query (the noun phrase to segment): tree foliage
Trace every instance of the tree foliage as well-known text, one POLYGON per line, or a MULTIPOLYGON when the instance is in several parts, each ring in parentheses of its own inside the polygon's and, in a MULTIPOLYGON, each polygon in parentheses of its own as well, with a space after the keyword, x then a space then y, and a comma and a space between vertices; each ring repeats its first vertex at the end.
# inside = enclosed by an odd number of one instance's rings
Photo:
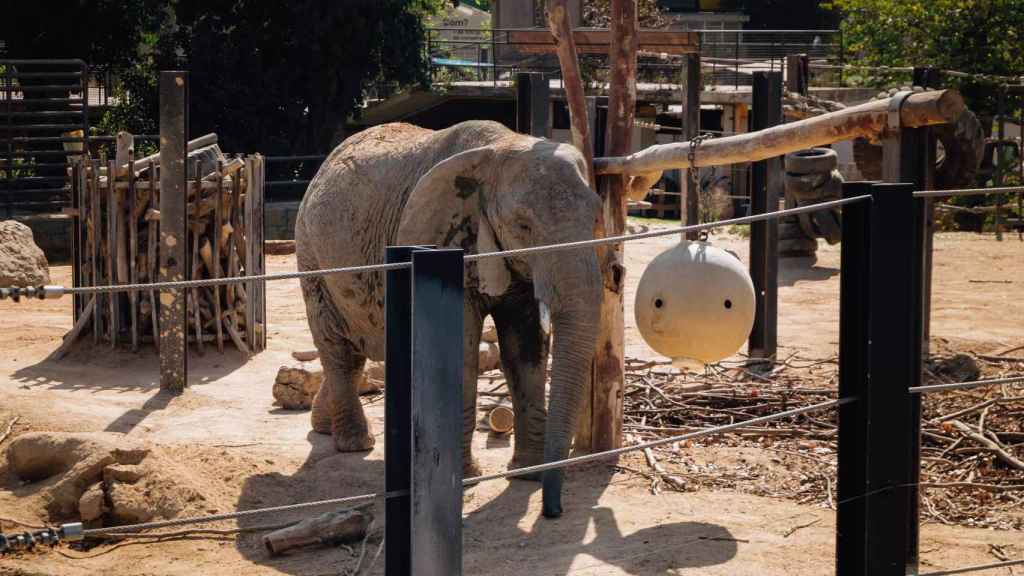
MULTIPOLYGON (((978 74, 1006 76, 1024 74, 1024 51, 1020 47, 1024 30, 1024 4, 1019 0, 832 0, 830 5, 841 12, 841 27, 847 52, 857 63, 873 66, 929 66, 978 74)), ((992 110, 992 81, 978 78, 963 80, 950 79, 950 84, 957 83, 976 109, 992 110)))
POLYGON ((120 101, 99 123, 106 132, 121 129, 152 134, 157 127, 158 74, 161 69, 181 68, 190 71, 190 130, 194 134, 216 131, 225 150, 277 153, 326 151, 344 136, 344 121, 359 112, 368 90, 426 83, 427 70, 423 47, 423 20, 451 0, 291 0, 282 3, 259 0, 91 0, 53 1, 17 2, 5 11, 3 35, 11 58, 74 57, 119 70, 119 83, 114 90, 120 101))

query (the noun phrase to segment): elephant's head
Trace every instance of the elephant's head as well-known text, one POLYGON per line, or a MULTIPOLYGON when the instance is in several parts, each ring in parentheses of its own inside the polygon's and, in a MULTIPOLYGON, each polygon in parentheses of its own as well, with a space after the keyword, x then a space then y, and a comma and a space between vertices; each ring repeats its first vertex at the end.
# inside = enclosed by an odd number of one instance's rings
MULTIPOLYGON (((404 209, 398 241, 402 244, 435 243, 448 246, 461 246, 469 252, 483 253, 591 239, 601 201, 587 184, 583 157, 573 146, 517 135, 494 144, 461 152, 438 163, 419 180, 404 209)), ((536 297, 548 308, 553 335, 550 393, 544 452, 545 462, 567 457, 590 372, 599 327, 602 280, 594 248, 584 248, 531 254, 516 258, 493 258, 479 260, 476 271, 480 291, 493 296, 502 295, 514 281, 532 281, 536 297)), ((543 476, 545 516, 560 515, 561 471, 548 471, 543 476)), ((473 269, 467 277, 473 282, 473 269)))

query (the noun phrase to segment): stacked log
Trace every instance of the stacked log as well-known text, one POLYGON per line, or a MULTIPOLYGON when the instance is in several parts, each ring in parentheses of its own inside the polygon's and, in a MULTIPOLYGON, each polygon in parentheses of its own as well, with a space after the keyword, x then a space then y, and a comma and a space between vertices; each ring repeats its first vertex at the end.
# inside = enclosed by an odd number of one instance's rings
MULTIPOLYGON (((130 135, 118 134, 118 152, 115 159, 85 157, 74 166, 72 182, 79 230, 74 262, 75 286, 152 283, 158 281, 160 210, 159 153, 136 160, 130 135)), ((263 202, 262 156, 226 157, 217 146, 215 133, 189 142, 187 196, 188 264, 191 279, 251 276, 263 273, 262 224, 263 202)), ((253 353, 264 349, 266 333, 263 282, 249 282, 189 289, 187 295, 189 343, 201 355, 209 345, 223 353, 226 341, 242 352, 253 353)), ((159 290, 142 290, 75 298, 76 328, 82 334, 90 324, 94 342, 106 341, 113 347, 129 344, 133 352, 148 344, 159 348, 159 290)))

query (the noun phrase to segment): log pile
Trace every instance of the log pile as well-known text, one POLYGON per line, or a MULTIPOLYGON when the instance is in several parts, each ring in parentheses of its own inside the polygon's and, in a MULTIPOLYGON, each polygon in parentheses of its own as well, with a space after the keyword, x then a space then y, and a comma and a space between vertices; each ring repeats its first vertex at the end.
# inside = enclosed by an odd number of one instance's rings
MULTIPOLYGON (((161 216, 159 208, 160 182, 159 153, 136 160, 130 134, 120 133, 117 140, 117 155, 115 159, 86 157, 72 167, 74 209, 72 213, 76 220, 73 272, 76 287, 157 282, 161 216)), ((250 276, 264 273, 263 234, 263 159, 260 155, 227 157, 218 147, 214 133, 188 143, 187 253, 191 279, 250 276)), ((210 345, 223 352, 226 341, 245 354, 261 351, 266 345, 264 283, 252 281, 221 286, 188 289, 188 340, 199 355, 210 345)), ((160 305, 160 291, 150 290, 75 297, 75 326, 62 348, 64 353, 75 337, 92 332, 93 342, 106 341, 113 347, 126 343, 134 351, 147 344, 159 348, 158 309, 160 305)))

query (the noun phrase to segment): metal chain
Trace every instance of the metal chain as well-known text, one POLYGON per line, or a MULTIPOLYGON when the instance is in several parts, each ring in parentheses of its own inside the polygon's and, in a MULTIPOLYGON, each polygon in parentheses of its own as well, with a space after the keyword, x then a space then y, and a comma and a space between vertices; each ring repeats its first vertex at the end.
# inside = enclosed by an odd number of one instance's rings
MULTIPOLYGON (((707 139, 713 138, 713 134, 706 132, 703 134, 697 133, 689 142, 688 157, 689 166, 690 188, 691 193, 697 194, 698 202, 698 207, 705 204, 705 212, 707 201, 700 186, 698 169, 696 165, 696 153, 698 148, 703 141, 707 139)), ((702 242, 707 242, 709 234, 708 230, 701 230, 698 235, 698 240, 702 242)))

